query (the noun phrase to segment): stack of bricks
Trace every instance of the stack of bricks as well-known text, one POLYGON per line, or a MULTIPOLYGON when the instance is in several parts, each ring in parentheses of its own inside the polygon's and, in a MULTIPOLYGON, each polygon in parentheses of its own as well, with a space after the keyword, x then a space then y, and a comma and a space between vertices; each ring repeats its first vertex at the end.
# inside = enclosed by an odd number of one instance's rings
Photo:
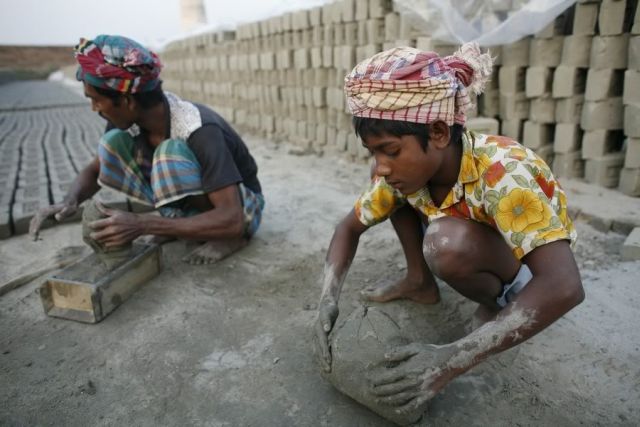
MULTIPOLYGON (((240 129, 276 140, 287 140, 299 145, 306 151, 342 153, 354 160, 368 157, 353 133, 343 91, 344 77, 358 62, 382 50, 397 46, 411 46, 445 55, 452 54, 457 47, 432 38, 432 25, 415 26, 415 22, 398 13, 390 0, 339 0, 317 8, 289 13, 262 21, 239 26, 236 31, 205 34, 172 43, 163 51, 165 88, 189 99, 209 104, 240 129)), ((489 48, 496 57, 493 79, 477 102, 477 110, 470 111, 470 127, 490 133, 500 133, 520 141, 549 163, 558 177, 582 178, 599 186, 618 187, 626 194, 640 196, 640 90, 640 45, 637 0, 580 0, 539 33, 511 44, 489 48)), ((510 14, 522 1, 499 1, 505 13, 510 14)))
POLYGON ((640 13, 636 12, 635 19, 631 31, 629 42, 628 69, 625 72, 623 90, 624 118, 624 132, 627 137, 625 142, 626 146, 623 168, 620 175, 620 189, 623 193, 635 196, 640 196, 640 13))

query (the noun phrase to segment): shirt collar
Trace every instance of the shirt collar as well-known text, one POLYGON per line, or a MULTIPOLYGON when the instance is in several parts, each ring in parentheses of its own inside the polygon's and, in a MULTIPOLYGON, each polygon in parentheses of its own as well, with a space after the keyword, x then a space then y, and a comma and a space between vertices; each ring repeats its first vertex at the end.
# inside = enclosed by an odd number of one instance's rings
POLYGON ((462 134, 460 140, 463 148, 462 152, 460 169, 457 181, 451 189, 439 207, 436 207, 426 186, 415 193, 407 196, 410 201, 416 201, 421 199, 429 205, 440 209, 444 209, 458 203, 464 196, 464 184, 466 184, 477 181, 479 177, 473 153, 473 148, 475 141, 475 135, 472 131, 465 130, 462 134))

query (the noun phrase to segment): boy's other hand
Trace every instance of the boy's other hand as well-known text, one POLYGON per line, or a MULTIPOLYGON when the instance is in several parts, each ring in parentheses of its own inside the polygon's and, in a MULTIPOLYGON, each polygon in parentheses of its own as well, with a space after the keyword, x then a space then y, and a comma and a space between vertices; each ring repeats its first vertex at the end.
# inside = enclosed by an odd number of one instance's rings
POLYGON ((314 339, 318 360, 322 368, 326 372, 331 372, 331 354, 328 341, 328 336, 332 329, 339 313, 338 307, 336 302, 330 299, 322 299, 319 306, 317 320, 314 326, 314 339))

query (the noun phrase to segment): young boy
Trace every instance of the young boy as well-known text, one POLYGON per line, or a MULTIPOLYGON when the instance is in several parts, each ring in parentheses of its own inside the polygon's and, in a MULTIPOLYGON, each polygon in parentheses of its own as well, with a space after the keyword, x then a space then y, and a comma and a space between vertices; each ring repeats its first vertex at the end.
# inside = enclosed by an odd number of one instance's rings
POLYGON ((370 227, 390 218, 400 240, 407 262, 407 276, 398 282, 363 291, 363 298, 381 302, 404 298, 427 304, 436 304, 440 297, 433 273, 463 295, 479 304, 476 315, 485 323, 465 337, 451 344, 439 346, 419 342, 390 350, 385 356, 393 367, 373 370, 371 392, 381 404, 392 405, 402 412, 417 409, 453 379, 490 356, 517 345, 544 329, 582 301, 584 297, 580 276, 571 249, 577 235, 567 213, 565 195, 545 163, 530 150, 507 138, 477 134, 464 130, 465 110, 470 104, 468 88, 480 93, 491 72, 492 59, 474 44, 465 44, 455 55, 443 58, 432 52, 422 52, 412 48, 396 48, 378 54, 360 63, 345 79, 345 89, 356 133, 373 156, 372 181, 353 209, 336 227, 326 259, 323 288, 315 330, 317 348, 324 370, 331 370, 331 355, 327 339, 338 315, 338 300, 342 285, 357 248, 359 236, 370 227))
POLYGON ((93 222, 92 237, 108 248, 122 245, 142 235, 181 238, 207 242, 185 257, 185 261, 196 264, 213 262, 244 246, 259 226, 264 202, 255 162, 241 138, 222 117, 207 107, 182 100, 173 94, 163 91, 159 77, 162 66, 157 55, 133 40, 120 36, 99 35, 93 40, 81 40, 74 53, 79 64, 77 78, 84 83, 85 96, 91 100, 92 109, 107 121, 107 130, 100 142, 97 157, 79 173, 63 203, 43 209, 31 220, 30 233, 37 238, 42 221, 52 215, 61 220, 75 213, 79 204, 97 192, 101 186, 109 187, 143 203, 158 209, 161 215, 137 214, 99 207, 107 218, 93 222))

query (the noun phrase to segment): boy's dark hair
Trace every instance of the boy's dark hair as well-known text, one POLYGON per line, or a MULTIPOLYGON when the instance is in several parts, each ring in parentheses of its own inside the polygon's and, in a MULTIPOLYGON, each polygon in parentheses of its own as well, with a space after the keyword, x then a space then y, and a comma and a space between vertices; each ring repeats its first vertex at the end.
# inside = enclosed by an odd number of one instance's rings
MULTIPOLYGON (((404 121, 361 117, 353 116, 352 123, 357 136, 365 140, 369 135, 378 136, 386 133, 398 137, 406 135, 413 135, 417 137, 423 149, 426 150, 429 138, 429 125, 404 121)), ((459 140, 463 130, 463 126, 459 124, 450 125, 451 141, 454 142, 459 140)))
MULTIPOLYGON (((162 89, 162 82, 159 82, 157 87, 150 91, 133 93, 131 95, 142 109, 148 109, 153 107, 160 103, 162 104, 164 95, 162 89)), ((125 93, 109 89, 101 88, 94 86, 93 88, 101 95, 110 98, 116 107, 119 105, 125 93)))

